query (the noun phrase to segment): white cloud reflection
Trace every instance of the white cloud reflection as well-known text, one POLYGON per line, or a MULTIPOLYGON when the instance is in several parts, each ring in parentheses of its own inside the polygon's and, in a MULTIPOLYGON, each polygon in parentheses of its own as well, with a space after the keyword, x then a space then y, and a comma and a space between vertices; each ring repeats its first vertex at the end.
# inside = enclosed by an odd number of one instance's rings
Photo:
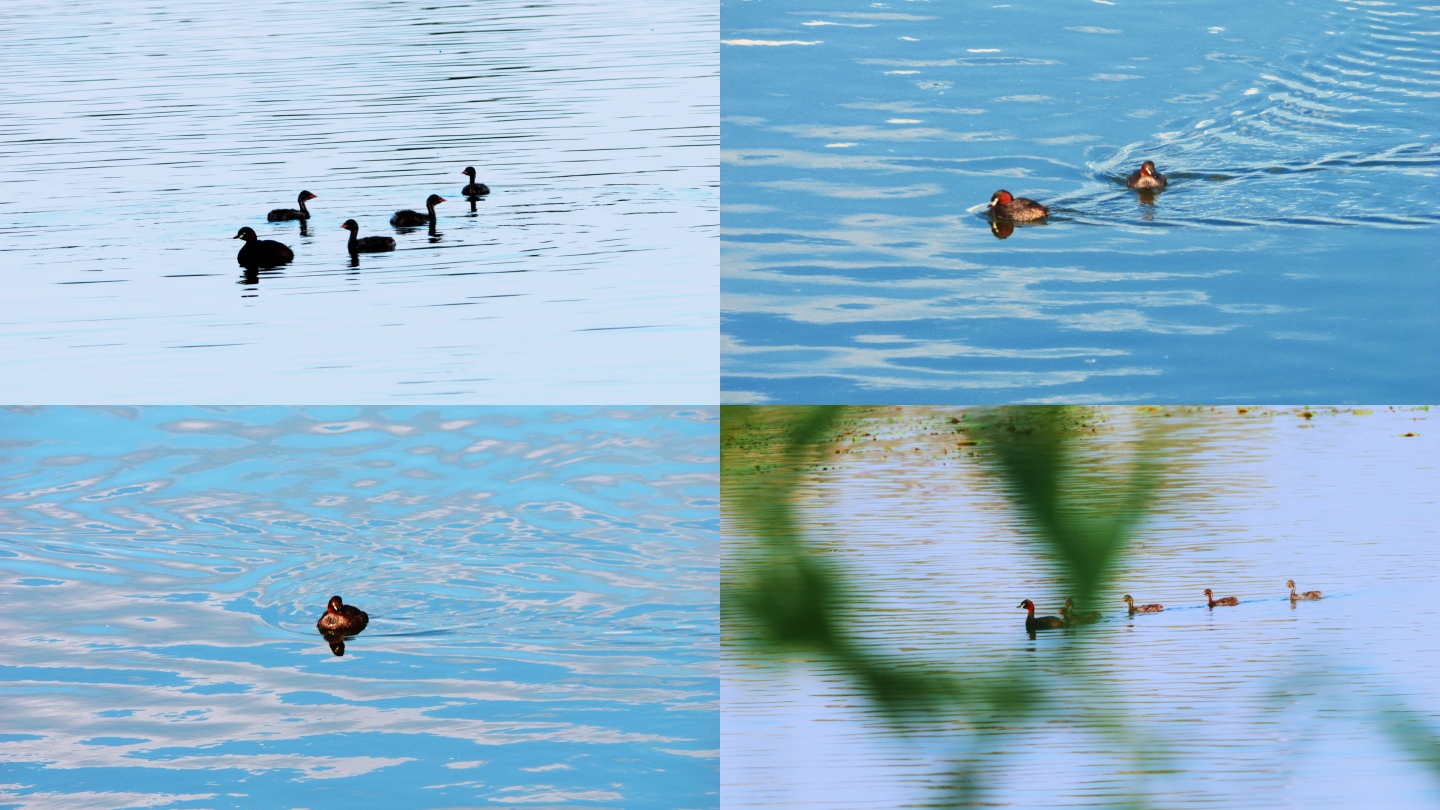
MULTIPOLYGON (((564 785, 522 785, 526 770, 560 779, 559 766, 590 774, 612 757, 644 762, 646 772, 671 772, 717 745, 716 411, 712 408, 625 409, 509 414, 485 409, 137 410, 123 424, 108 415, 69 410, 0 413, 5 434, 53 435, 55 440, 7 449, 13 491, 0 506, 0 598, 13 607, 0 631, 5 685, 25 698, 4 700, 0 757, 37 784, 11 786, 21 806, 158 806, 197 798, 170 794, 54 793, 42 774, 93 770, 122 768, 136 775, 205 770, 224 783, 272 773, 299 784, 375 774, 420 788, 435 781, 416 768, 480 767, 475 746, 520 749, 485 770, 516 787, 517 795, 476 787, 491 802, 574 792, 564 785), (337 659, 313 627, 332 592, 371 612, 370 626, 337 659), (436 750, 460 754, 437 764, 436 750)), ((593 800, 624 802, 624 791, 600 791, 593 800)))

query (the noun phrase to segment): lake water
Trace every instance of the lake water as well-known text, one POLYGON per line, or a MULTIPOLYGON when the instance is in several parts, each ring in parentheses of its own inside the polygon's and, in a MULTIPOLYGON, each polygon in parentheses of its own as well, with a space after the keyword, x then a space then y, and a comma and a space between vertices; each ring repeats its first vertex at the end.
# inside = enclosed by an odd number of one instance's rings
POLYGON ((8 402, 235 404, 442 401, 492 403, 715 402, 718 361, 718 10, 705 0, 650 4, 570 0, 450 4, 225 2, 134 4, 89 0, 75 4, 10 6, 0 23, 5 90, 0 93, 0 272, 7 291, 0 315, 0 371, 8 402), (296 261, 274 272, 244 273, 235 260, 242 225, 291 246, 296 261), (419 209, 432 192, 443 196, 437 230, 398 231, 387 223, 397 209, 419 209), (352 217, 365 235, 394 236, 398 250, 350 260, 341 223, 352 217), (314 192, 309 227, 265 221, 270 209, 295 207, 301 189, 314 192), (493 193, 472 205, 460 193, 469 165, 493 193))
POLYGON ((9 410, 0 412, 0 597, 6 616, 0 638, 0 804, 9 807, 531 807, 718 808, 718 498, 714 410, 398 408, 9 410), (368 611, 370 624, 336 656, 314 626, 332 593, 368 611))
POLYGON ((1432 401, 1440 391, 1440 335, 1433 317, 1440 303, 1440 6, 1419 2, 1250 3, 1228 0, 1136 6, 1120 2, 971 4, 822 2, 804 6, 747 0, 722 1, 723 397, 726 402, 1349 402, 1432 401), (993 232, 983 213, 992 193, 1001 188, 1051 205, 1048 223, 993 232), (1122 179, 1148 158, 1173 182, 1151 200, 1125 188, 1122 179))
MULTIPOLYGON (((799 494, 810 542, 862 592, 854 632, 897 663, 931 662, 955 672, 986 672, 1008 662, 1032 672, 1062 705, 986 749, 991 788, 984 807, 1116 807, 1137 793, 1157 807, 1433 807, 1440 798, 1440 772, 1426 770, 1388 736, 1381 711, 1400 707, 1421 714, 1433 732, 1440 729, 1440 656, 1434 586, 1440 579, 1435 418, 1423 411, 1236 413, 1234 409, 1172 415, 1166 423, 1179 449, 1157 507, 1096 605, 1105 617, 1086 631, 1025 634, 1021 599, 1034 599, 1043 614, 1053 614, 1066 596, 990 477, 955 449, 954 412, 914 408, 871 413, 846 429, 861 438, 808 475, 799 494), (1165 760, 1148 762, 1080 721, 1098 711, 1120 717, 1165 760), (1121 595, 1166 606, 1162 613, 1125 618, 1121 595), (1290 578, 1325 598, 1291 606, 1284 583, 1290 578), (1239 606, 1207 609, 1202 590, 1240 598, 1239 606), (1097 689, 1073 688, 1083 671, 1095 673, 1097 689)), ((853 808, 942 806, 953 762, 966 754, 970 731, 953 724, 898 737, 837 668, 799 651, 776 660, 757 659, 735 640, 750 631, 739 614, 722 642, 722 792, 726 807, 853 808)), ((746 487, 769 487, 771 475, 726 475, 723 511, 725 578, 753 552, 732 495, 746 487)), ((1135 414, 1112 409, 1101 420, 1101 441, 1127 436, 1135 414)))

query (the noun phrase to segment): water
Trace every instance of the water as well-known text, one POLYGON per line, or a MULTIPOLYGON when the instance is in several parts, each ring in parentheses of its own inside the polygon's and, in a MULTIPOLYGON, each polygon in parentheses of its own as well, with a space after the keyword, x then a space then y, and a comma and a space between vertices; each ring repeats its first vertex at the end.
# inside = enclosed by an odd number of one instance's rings
POLYGON ((825 2, 806 6, 745 0, 722 3, 723 392, 727 402, 1178 402, 1431 401, 1437 393, 1440 218, 1434 202, 1440 194, 1440 6, 1409 2, 1248 3, 1230 0, 1134 7, 1109 2, 981 4, 825 2), (1051 204, 1049 223, 992 232, 983 208, 998 188, 1051 204), (1148 158, 1173 180, 1151 201, 1123 187, 1123 178, 1148 158))
POLYGON ((33 4, 9 8, 0 23, 5 90, 0 91, 0 258, 7 301, 0 309, 0 370, 10 402, 235 404, 444 401, 494 403, 714 402, 717 376, 718 86, 717 10, 712 3, 620 4, 573 0, 440 4, 160 3, 146 6, 91 0, 65 6, 33 4), (235 262, 241 225, 292 246, 297 259, 276 272, 246 273, 235 262), (393 235, 399 249, 350 261, 340 224, 356 218, 363 235, 393 235), (398 209, 421 209, 429 193, 443 195, 437 230, 396 231, 387 220, 398 209), (318 195, 304 236, 297 223, 266 223, 268 210, 293 207, 302 188, 318 195), (493 192, 472 206, 460 193, 470 165, 493 192))
MULTIPOLYGON (((1440 783, 1389 737, 1377 709, 1407 707, 1440 729, 1433 585, 1440 578, 1433 415, 1420 411, 1317 412, 1308 420, 1293 412, 1237 414, 1233 409, 1172 415, 1168 423, 1180 449, 1162 500, 1097 605, 1106 617, 1082 634, 1051 632, 1029 641, 1017 603, 1028 596, 1050 615, 1066 597, 992 480, 956 448, 949 412, 916 408, 872 414, 847 428, 864 439, 825 460, 801 491, 810 539, 825 558, 840 565, 864 596, 854 631, 883 653, 910 664, 929 661, 955 673, 985 672, 1011 661, 1036 675, 1062 705, 1054 714, 1015 727, 987 762, 993 790, 984 806, 1045 807, 1118 806, 1137 793, 1158 807, 1434 807, 1440 783), (1158 764, 1136 756, 1114 737, 1096 733, 1080 721, 1092 711, 1117 713, 1149 749, 1170 755, 1158 764), (1165 612, 1126 619, 1119 599, 1125 592, 1165 612), (1326 593, 1321 601, 1290 605, 1284 581, 1326 593), (1241 605, 1207 610, 1201 590, 1240 597, 1241 605), (1070 691, 1085 671, 1096 672, 1098 689, 1070 691), (1076 664, 1084 640, 1090 664, 1076 664)), ((940 806, 954 761, 967 753, 968 730, 953 723, 907 737, 895 735, 836 668, 797 651, 779 663, 757 661, 736 641, 749 631, 738 615, 722 649, 722 790, 726 807, 849 808, 940 806)), ((725 477, 725 578, 748 554, 745 517, 732 510, 732 492, 771 481, 769 475, 725 477)), ((1126 437, 1135 414, 1112 409, 1100 429, 1102 441, 1126 437)))
POLYGON ((0 656, 0 805, 19 807, 454 807, 463 806, 718 808, 718 654, 716 416, 713 410, 446 408, 8 410, 0 413, 0 601, 5 607, 0 656), (369 611, 370 625, 335 656, 314 625, 332 593, 369 611))

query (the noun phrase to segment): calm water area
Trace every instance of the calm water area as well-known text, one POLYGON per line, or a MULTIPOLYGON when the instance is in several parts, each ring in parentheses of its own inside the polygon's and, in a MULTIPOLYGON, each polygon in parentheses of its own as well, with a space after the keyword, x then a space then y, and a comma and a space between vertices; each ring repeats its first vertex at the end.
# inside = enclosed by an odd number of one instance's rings
POLYGON ((0 805, 17 808, 514 807, 718 808, 718 494, 715 410, 382 408, 13 410, 0 411, 0 718, 0 805), (314 625, 334 593, 369 612, 369 625, 336 655, 314 625))
MULTIPOLYGON (((928 662, 958 672, 986 672, 1011 664, 1035 675, 1060 702, 1052 712, 1015 728, 984 760, 991 785, 984 807, 1118 807, 1138 794, 1151 807, 1433 807, 1440 798, 1440 781, 1387 731, 1393 709, 1440 717, 1440 639, 1434 590, 1440 574, 1435 416, 1420 410, 1236 412, 1235 408, 1171 414, 1164 422, 1174 449, 1155 509, 1094 605, 1104 616, 1088 628, 1027 635, 1019 602, 1027 597, 1052 616, 1067 595, 991 476, 960 447, 949 422, 959 411, 888 408, 857 419, 849 441, 807 476, 798 497, 810 547, 843 570, 858 594, 853 629, 898 666, 928 662), (1165 611, 1127 618, 1120 597, 1128 593, 1165 611), (1083 721, 1098 714, 1123 721, 1124 735, 1100 734, 1083 721), (1323 599, 1291 605, 1284 582, 1293 578, 1301 590, 1322 590, 1323 599), (1207 609, 1203 589, 1241 600, 1237 606, 1207 609)), ((741 642, 752 627, 727 611, 722 647, 722 793, 725 807, 850 808, 940 807, 955 762, 969 754, 970 731, 956 724, 898 736, 843 673, 804 652, 761 659, 741 642)), ((726 579, 755 552, 744 515, 735 512, 733 492, 768 485, 768 474, 726 476, 722 544, 726 579)), ((1134 437, 1135 412, 1107 408, 1095 443, 1134 437)))
POLYGON ((1121 2, 983 3, 722 0, 722 392, 731 403, 1298 402, 1421 402, 1440 394, 1440 336, 1434 316, 1440 301, 1440 7, 1424 0, 1261 4, 1229 0, 1135 5, 1121 2), (985 206, 999 188, 1047 203, 1052 214, 1044 224, 991 228, 985 206), (1168 189, 1146 197, 1124 187, 1124 178, 1148 158, 1171 180, 1168 189))
POLYGON ((242 404, 341 402, 607 403, 714 402, 717 376, 718 148, 718 10, 713 2, 605 3, 582 0, 416 4, 343 1, 331 4, 191 2, 145 4, 84 0, 76 3, 12 5, 0 19, 0 172, 6 180, 0 195, 0 372, 8 402, 242 404), (294 263, 247 273, 235 261, 242 225, 294 249, 294 263), (394 237, 396 251, 350 258, 341 222, 354 218, 362 234, 394 237), (442 195, 436 229, 398 230, 387 223, 397 209, 421 210, 429 194, 442 195), (302 189, 315 193, 308 224, 266 222, 270 209, 293 208, 302 189), (473 203, 460 194, 468 165, 492 191, 473 203))

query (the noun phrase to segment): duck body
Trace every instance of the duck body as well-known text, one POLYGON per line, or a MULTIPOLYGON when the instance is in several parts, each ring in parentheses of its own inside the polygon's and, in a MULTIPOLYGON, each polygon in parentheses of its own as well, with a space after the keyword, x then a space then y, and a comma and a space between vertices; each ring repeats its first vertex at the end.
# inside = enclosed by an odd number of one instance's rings
POLYGON ((475 182, 476 170, 472 167, 467 167, 461 172, 469 177, 470 181, 462 190, 462 194, 467 197, 488 195, 491 192, 487 184, 475 182))
POLYGON ((1129 611, 1129 615, 1134 615, 1137 613, 1157 613, 1163 611, 1163 605, 1157 603, 1138 606, 1135 605, 1131 596, 1127 594, 1120 600, 1127 603, 1129 611))
POLYGON ((368 613, 351 605, 344 605, 341 596, 331 596, 325 613, 317 622, 317 628, 324 635, 355 635, 364 630, 368 624, 368 613))
POLYGON ((1027 632, 1032 633, 1040 630, 1059 629, 1065 626, 1064 621, 1058 616, 1042 616, 1038 617, 1034 616, 1035 606, 1031 600, 1025 599, 1018 607, 1028 609, 1025 625, 1027 632))
POLYGON ((1142 189, 1161 189, 1166 187, 1168 183, 1167 179, 1156 171, 1153 161, 1145 161, 1140 168, 1127 178, 1126 184, 1127 188, 1142 189))
POLYGON ((1060 610, 1063 621, 1068 626, 1093 623, 1098 621, 1103 617, 1099 611, 1076 611, 1072 599, 1067 598, 1060 610))
POLYGON ((270 211, 267 216, 267 221, 272 222, 302 220, 308 220, 310 216, 305 205, 306 201, 317 197, 308 190, 300 193, 298 197, 298 209, 275 209, 270 211))
POLYGON ((1218 600, 1213 597, 1212 590, 1207 588, 1203 593, 1207 596, 1208 606, 1211 608, 1218 606, 1234 606, 1239 604, 1238 598, 1232 596, 1219 599, 1218 600))
POLYGON ((259 240, 254 230, 248 227, 242 227, 233 238, 245 240, 237 255, 237 263, 246 267, 271 267, 288 263, 294 259, 293 251, 287 246, 277 241, 269 240, 259 240))
POLYGON ((363 238, 358 238, 358 223, 352 219, 347 221, 340 227, 350 231, 348 246, 349 252, 353 254, 367 252, 386 252, 395 250, 396 244, 394 238, 381 236, 371 236, 363 238))
POLYGON ((445 202, 445 198, 432 194, 427 199, 426 203, 427 213, 422 213, 409 209, 397 211, 390 220, 390 225, 398 227, 411 227, 429 224, 435 221, 435 205, 445 202))
POLYGON ((1045 218, 1049 213, 1048 207, 1028 198, 1016 198, 1009 192, 1003 189, 998 191, 993 195, 989 204, 989 213, 993 217, 1015 221, 1033 221, 1045 218))
POLYGON ((1287 580, 1286 585, 1290 590, 1289 597, 1292 602, 1297 601, 1303 601, 1318 600, 1322 598, 1322 591, 1309 591, 1297 594, 1295 590, 1295 584, 1293 580, 1287 580))

